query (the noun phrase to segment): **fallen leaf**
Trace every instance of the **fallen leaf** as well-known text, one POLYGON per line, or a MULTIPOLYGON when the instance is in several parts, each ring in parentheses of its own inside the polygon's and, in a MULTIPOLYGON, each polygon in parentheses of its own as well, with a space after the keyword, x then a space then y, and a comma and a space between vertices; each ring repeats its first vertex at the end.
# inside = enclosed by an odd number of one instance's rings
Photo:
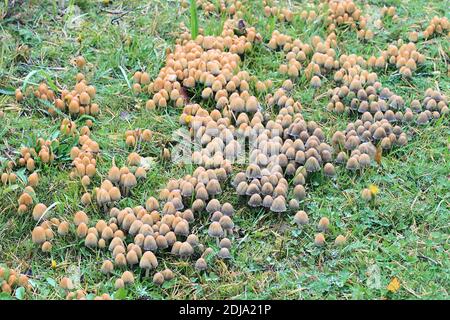
POLYGON ((397 292, 400 288, 400 283, 399 281, 395 276, 391 281, 387 287, 387 290, 393 293, 397 292))

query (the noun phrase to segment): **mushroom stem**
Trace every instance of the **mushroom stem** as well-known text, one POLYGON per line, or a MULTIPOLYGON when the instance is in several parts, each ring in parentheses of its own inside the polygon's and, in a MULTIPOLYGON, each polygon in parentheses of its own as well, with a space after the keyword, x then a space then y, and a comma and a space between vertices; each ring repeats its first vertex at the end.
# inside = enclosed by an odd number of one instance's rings
POLYGON ((216 243, 219 248, 219 242, 220 244, 219 240, 219 237, 216 237, 216 243))
POLYGON ((149 269, 147 268, 145 272, 145 277, 147 278, 149 275, 149 269))

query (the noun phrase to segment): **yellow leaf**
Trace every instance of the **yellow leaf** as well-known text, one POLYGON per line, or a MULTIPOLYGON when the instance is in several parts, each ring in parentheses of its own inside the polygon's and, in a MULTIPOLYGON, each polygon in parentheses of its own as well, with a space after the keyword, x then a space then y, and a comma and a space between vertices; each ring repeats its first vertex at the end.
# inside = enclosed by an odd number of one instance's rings
POLYGON ((395 276, 391 281, 387 287, 387 290, 394 293, 397 292, 400 288, 400 283, 399 281, 395 276))
POLYGON ((379 188, 375 185, 371 184, 369 187, 369 189, 372 195, 375 196, 379 193, 379 188))

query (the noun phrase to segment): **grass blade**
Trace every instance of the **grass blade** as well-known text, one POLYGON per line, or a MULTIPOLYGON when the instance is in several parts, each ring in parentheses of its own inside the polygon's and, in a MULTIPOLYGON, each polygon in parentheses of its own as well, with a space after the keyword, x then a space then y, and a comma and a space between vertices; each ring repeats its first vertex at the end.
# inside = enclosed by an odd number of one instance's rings
POLYGON ((190 28, 192 39, 196 39, 196 38, 198 35, 198 22, 197 5, 195 0, 190 0, 190 28))

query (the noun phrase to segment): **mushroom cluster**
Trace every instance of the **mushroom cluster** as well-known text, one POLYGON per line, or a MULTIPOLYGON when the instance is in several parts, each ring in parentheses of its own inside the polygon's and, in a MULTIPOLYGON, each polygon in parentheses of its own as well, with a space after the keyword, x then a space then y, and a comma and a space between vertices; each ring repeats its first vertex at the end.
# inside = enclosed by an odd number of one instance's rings
POLYGON ((363 16, 361 11, 352 0, 330 0, 329 3, 328 15, 326 20, 328 24, 328 30, 333 31, 337 28, 342 25, 349 25, 351 28, 361 30, 366 29, 367 23, 367 18, 363 16))
POLYGON ((387 50, 383 51, 379 57, 371 56, 367 61, 367 66, 374 68, 379 68, 384 69, 388 63, 390 65, 395 65, 403 77, 407 78, 411 78, 413 73, 417 69, 417 65, 424 63, 425 59, 424 55, 417 51, 415 44, 411 42, 404 44, 399 40, 399 47, 393 44, 389 45, 387 50))
POLYGON ((154 133, 151 130, 147 129, 136 129, 134 130, 127 130, 125 133, 125 141, 127 146, 133 147, 137 145, 141 142, 150 142, 154 133))
POLYGON ((35 147, 22 147, 20 150, 20 156, 17 162, 18 166, 24 167, 30 172, 34 171, 36 167, 37 161, 41 163, 46 164, 50 163, 55 160, 55 155, 53 151, 53 146, 58 143, 58 140, 46 140, 39 138, 37 142, 35 147))
POLYGON ((438 91, 431 88, 428 88, 425 92, 425 96, 421 103, 417 100, 413 100, 411 103, 411 109, 416 113, 418 113, 417 120, 416 118, 417 124, 422 125, 426 124, 433 119, 438 119, 442 115, 448 114, 449 110, 447 97, 438 91))
POLYGON ((33 218, 37 221, 41 223, 34 228, 31 234, 32 242, 40 247, 43 252, 47 253, 51 251, 53 246, 52 242, 55 237, 55 231, 61 236, 67 235, 69 231, 69 223, 66 221, 61 221, 57 218, 53 218, 49 219, 47 213, 49 209, 46 205, 40 203, 35 206, 33 213, 33 218))
POLYGON ((24 289, 28 291, 32 288, 27 275, 21 274, 17 271, 15 269, 11 269, 4 266, 0 266, 0 292, 10 294, 16 289, 20 287, 26 288, 24 289))
POLYGON ((149 84, 147 89, 153 96, 146 104, 146 109, 153 109, 157 107, 164 107, 171 103, 176 106, 180 107, 185 105, 186 93, 193 90, 200 85, 203 89, 201 94, 204 99, 214 97, 218 107, 224 108, 231 100, 231 96, 236 90, 244 91, 249 89, 248 73, 242 72, 235 75, 242 54, 252 48, 252 43, 261 37, 251 28, 245 28, 245 35, 237 36, 234 28, 238 22, 232 20, 226 22, 221 37, 199 35, 195 40, 189 40, 190 36, 175 46, 175 50, 167 56, 166 64, 160 71, 157 78, 149 84))
POLYGON ((271 7, 267 5, 264 8, 264 14, 267 18, 272 16, 277 18, 276 19, 280 22, 291 22, 294 18, 294 14, 290 9, 286 8, 280 8, 276 6, 271 7))
POLYGON ((91 184, 91 180, 97 172, 96 167, 97 162, 96 158, 98 153, 100 152, 100 148, 98 143, 90 138, 90 132, 89 127, 85 126, 80 129, 78 141, 78 145, 81 147, 75 146, 70 150, 70 156, 72 160, 73 169, 70 175, 72 179, 79 178, 83 186, 86 187, 91 184))
POLYGON ((441 34, 448 37, 450 32, 450 24, 447 17, 442 17, 434 16, 431 20, 429 24, 423 32, 423 35, 424 39, 428 39, 436 35, 440 35, 441 34))

